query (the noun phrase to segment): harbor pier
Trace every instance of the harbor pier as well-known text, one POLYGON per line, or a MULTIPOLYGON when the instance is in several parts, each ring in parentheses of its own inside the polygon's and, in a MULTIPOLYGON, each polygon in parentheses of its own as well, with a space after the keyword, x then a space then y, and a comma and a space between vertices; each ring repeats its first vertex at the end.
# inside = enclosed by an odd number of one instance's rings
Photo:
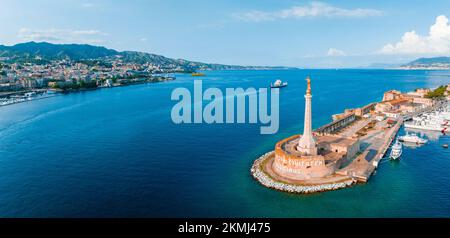
POLYGON ((344 130, 336 133, 341 135, 356 131, 367 130, 367 134, 358 138, 360 145, 359 150, 355 156, 343 160, 333 173, 323 177, 302 179, 289 178, 279 174, 274 171, 273 166, 275 159, 275 151, 272 151, 260 157, 254 164, 251 170, 253 177, 262 184, 267 187, 287 192, 302 193, 307 193, 320 192, 344 188, 359 183, 366 183, 377 168, 402 125, 402 120, 396 121, 394 126, 388 126, 386 121, 377 122, 373 126, 369 124, 373 121, 371 120, 362 120, 357 123, 350 125, 344 130))
MULTIPOLYGON (((403 116, 389 117, 375 111, 377 103, 372 103, 357 109, 349 109, 342 113, 333 116, 333 121, 313 131, 311 129, 311 101, 312 97, 310 79, 308 78, 307 91, 305 97, 305 110, 304 133, 300 135, 294 135, 277 143, 274 150, 265 154, 256 160, 251 169, 252 176, 259 182, 266 187, 287 192, 298 193, 312 193, 340 189, 359 183, 366 183, 377 168, 396 136, 403 123, 403 116)), ((429 111, 429 107, 422 109, 429 111)))

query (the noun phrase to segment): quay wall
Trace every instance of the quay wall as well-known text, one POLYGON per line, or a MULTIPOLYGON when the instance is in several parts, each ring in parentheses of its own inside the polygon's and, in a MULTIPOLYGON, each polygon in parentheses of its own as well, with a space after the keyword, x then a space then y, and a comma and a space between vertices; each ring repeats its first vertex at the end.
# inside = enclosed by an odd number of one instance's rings
POLYGON ((379 162, 383 159, 390 145, 391 145, 395 138, 399 130, 403 124, 403 120, 401 119, 400 119, 395 126, 390 129, 386 136, 384 140, 383 146, 378 150, 378 152, 374 158, 371 162, 371 167, 369 167, 369 177, 366 179, 368 180, 370 176, 375 170, 378 166, 379 162))
MULTIPOLYGON (((274 179, 265 172, 264 173, 263 163, 277 156, 277 149, 281 150, 283 144, 299 137, 299 134, 285 139, 277 143, 275 150, 267 153, 255 160, 250 171, 253 177, 261 184, 266 187, 273 189, 291 193, 297 193, 302 194, 322 192, 341 189, 351 186, 359 182, 367 182, 378 166, 379 163, 383 158, 389 147, 404 122, 400 119, 386 134, 383 144, 378 151, 374 158, 369 163, 366 173, 356 176, 356 174, 349 174, 345 176, 337 181, 314 185, 306 185, 292 184, 278 181, 274 179)), ((333 169, 336 165, 336 163, 331 163, 326 166, 333 169)))
POLYGON ((289 184, 280 182, 273 179, 263 171, 261 167, 263 162, 274 156, 275 152, 272 151, 265 154, 255 161, 250 171, 253 177, 260 183, 264 186, 273 189, 291 193, 298 193, 302 194, 322 192, 327 191, 336 190, 351 186, 357 182, 355 179, 348 177, 344 179, 337 182, 333 182, 324 184, 312 185, 303 185, 289 184))

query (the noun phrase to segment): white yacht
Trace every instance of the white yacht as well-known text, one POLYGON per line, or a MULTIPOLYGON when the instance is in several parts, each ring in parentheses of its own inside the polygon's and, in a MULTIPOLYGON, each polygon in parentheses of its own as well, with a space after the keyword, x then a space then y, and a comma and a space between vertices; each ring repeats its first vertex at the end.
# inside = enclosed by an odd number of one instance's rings
POLYGON ((424 144, 428 142, 428 140, 421 138, 415 134, 407 134, 403 136, 401 136, 397 139, 401 142, 406 142, 418 144, 424 144))
POLYGON ((397 139, 393 146, 392 146, 390 155, 390 159, 395 160, 399 159, 402 154, 402 143, 400 143, 398 139, 397 139))

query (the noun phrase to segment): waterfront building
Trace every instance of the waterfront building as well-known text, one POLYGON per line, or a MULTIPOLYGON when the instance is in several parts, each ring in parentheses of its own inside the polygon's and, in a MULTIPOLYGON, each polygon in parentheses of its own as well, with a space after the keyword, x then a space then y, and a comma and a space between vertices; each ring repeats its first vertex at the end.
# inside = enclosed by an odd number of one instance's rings
POLYGON ((432 90, 428 89, 417 89, 412 92, 402 93, 396 90, 390 90, 384 93, 383 101, 376 104, 375 108, 375 112, 387 114, 398 113, 402 114, 407 113, 411 113, 423 110, 434 105, 434 100, 425 96, 432 90))
POLYGON ((383 96, 383 101, 382 99, 383 103, 385 101, 389 101, 397 99, 401 97, 402 93, 400 91, 394 90, 390 90, 386 92, 385 92, 383 96))
POLYGON ((425 88, 419 88, 415 90, 416 91, 406 93, 406 95, 410 95, 421 98, 425 97, 430 91, 431 93, 431 89, 425 88))
POLYGON ((345 109, 343 113, 337 114, 332 115, 333 122, 334 121, 341 120, 348 117, 352 115, 352 114, 357 117, 363 117, 368 114, 375 110, 376 104, 377 103, 371 103, 364 106, 360 108, 346 109, 345 109))

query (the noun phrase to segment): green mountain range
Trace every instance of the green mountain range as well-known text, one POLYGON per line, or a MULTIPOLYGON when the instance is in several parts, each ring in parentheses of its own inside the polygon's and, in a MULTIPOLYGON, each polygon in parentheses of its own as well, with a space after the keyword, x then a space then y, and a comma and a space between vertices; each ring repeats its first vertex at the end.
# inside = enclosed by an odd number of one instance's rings
POLYGON ((137 63, 142 64, 147 63, 151 63, 167 69, 173 69, 178 68, 183 71, 210 70, 229 70, 252 69, 265 69, 288 68, 286 67, 245 66, 216 64, 197 62, 181 59, 175 59, 169 58, 159 55, 141 52, 131 51, 125 51, 121 52, 100 46, 95 46, 84 44, 53 44, 45 42, 30 42, 26 43, 22 43, 11 46, 0 45, 0 59, 4 61, 16 62, 43 63, 47 63, 56 60, 61 60, 84 61, 88 60, 109 61, 119 58, 128 63, 137 63))
POLYGON ((431 58, 420 58, 410 62, 404 65, 402 65, 402 67, 407 68, 450 68, 450 57, 433 57, 431 58))

